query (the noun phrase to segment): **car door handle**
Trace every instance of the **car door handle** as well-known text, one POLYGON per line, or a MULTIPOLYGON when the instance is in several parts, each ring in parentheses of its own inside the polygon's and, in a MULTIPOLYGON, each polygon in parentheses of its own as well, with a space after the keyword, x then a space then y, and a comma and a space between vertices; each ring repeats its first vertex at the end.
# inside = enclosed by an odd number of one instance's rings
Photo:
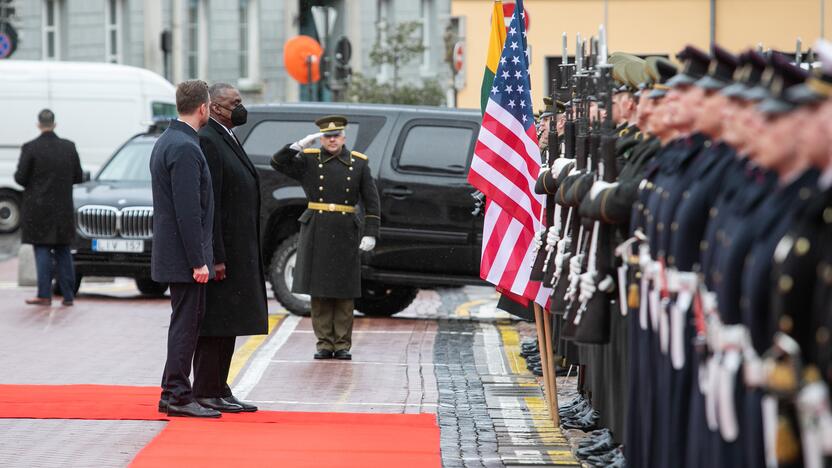
POLYGON ((390 196, 396 199, 403 199, 414 193, 406 187, 402 186, 398 186, 392 188, 384 189, 382 193, 387 196, 390 196))

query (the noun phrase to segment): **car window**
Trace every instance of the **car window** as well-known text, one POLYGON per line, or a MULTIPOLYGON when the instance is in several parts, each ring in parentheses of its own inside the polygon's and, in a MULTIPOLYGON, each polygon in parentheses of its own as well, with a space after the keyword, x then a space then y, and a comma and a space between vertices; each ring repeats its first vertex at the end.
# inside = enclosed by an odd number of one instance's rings
MULTIPOLYGON (((249 156, 271 156, 287 144, 297 141, 307 135, 318 131, 313 123, 306 121, 282 121, 268 120, 260 123, 255 126, 244 143, 244 148, 249 156)), ((350 123, 346 129, 346 147, 351 147, 356 140, 360 126, 356 123, 350 123)), ((315 143, 312 147, 319 147, 319 143, 315 143)))
POLYGON ((153 120, 166 119, 176 119, 178 116, 175 104, 171 103, 159 102, 152 102, 152 114, 153 120))
POLYGON ((465 174, 474 130, 470 127, 453 127, 434 125, 417 125, 409 128, 398 155, 397 164, 397 169, 403 171, 432 172, 450 174, 465 174))
POLYGON ((151 153, 154 145, 153 141, 144 141, 142 142, 132 142, 128 143, 119 150, 97 176, 97 180, 106 181, 151 181, 151 176, 149 166, 151 153))

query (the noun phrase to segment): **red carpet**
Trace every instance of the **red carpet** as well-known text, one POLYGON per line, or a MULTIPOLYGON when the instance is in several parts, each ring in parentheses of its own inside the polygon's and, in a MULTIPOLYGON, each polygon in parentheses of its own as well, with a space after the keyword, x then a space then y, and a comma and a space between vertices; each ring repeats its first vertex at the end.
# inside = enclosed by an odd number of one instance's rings
POLYGON ((227 414, 217 420, 198 420, 168 417, 156 411, 159 389, 155 387, 76 385, 57 386, 41 385, 0 385, 0 418, 135 420, 170 420, 165 429, 137 455, 132 465, 138 467, 180 466, 197 466, 366 467, 441 467, 439 448, 439 429, 434 415, 285 412, 264 411, 248 414, 227 414))

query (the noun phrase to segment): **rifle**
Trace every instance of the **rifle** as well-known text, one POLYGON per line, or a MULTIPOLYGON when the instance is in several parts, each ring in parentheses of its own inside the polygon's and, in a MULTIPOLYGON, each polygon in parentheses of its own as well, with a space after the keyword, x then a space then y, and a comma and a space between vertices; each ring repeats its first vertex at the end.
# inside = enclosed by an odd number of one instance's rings
MULTIPOLYGON (((612 241, 613 227, 608 225, 602 225, 600 221, 594 221, 587 258, 586 270, 597 286, 592 296, 583 295, 580 307, 575 317, 575 340, 582 343, 604 344, 608 342, 610 330, 609 291, 605 285, 613 284, 610 274, 613 258, 612 241)), ((603 123, 596 123, 600 133, 598 151, 594 156, 594 164, 597 168, 596 179, 599 177, 606 182, 614 182, 617 177, 615 146, 616 138, 612 116, 612 98, 613 92, 612 67, 606 63, 606 39, 602 25, 601 29, 600 54, 596 86, 598 103, 607 111, 603 123)))

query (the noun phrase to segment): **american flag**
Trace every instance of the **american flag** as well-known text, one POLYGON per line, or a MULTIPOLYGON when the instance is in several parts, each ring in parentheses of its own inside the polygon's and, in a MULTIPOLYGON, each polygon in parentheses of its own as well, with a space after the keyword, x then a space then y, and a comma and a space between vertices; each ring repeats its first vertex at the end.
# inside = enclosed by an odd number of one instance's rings
POLYGON ((544 226, 539 222, 544 199, 533 192, 540 165, 540 154, 536 135, 531 101, 528 62, 529 56, 524 25, 525 14, 522 0, 516 0, 514 14, 508 27, 505 43, 485 111, 468 179, 471 184, 486 195, 487 201, 483 232, 483 240, 480 276, 501 289, 545 306, 551 291, 538 282, 529 279, 534 258, 534 234, 544 226))

